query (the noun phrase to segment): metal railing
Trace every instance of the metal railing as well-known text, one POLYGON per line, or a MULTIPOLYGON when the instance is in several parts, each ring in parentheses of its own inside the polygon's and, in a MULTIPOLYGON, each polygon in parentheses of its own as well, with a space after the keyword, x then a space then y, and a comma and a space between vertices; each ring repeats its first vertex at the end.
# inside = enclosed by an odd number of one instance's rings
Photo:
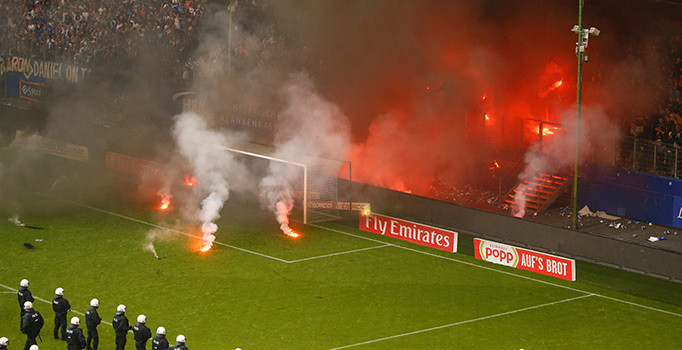
POLYGON ((613 165, 642 172, 646 172, 668 177, 679 178, 682 171, 682 152, 680 152, 680 147, 674 144, 657 141, 652 141, 631 137, 625 137, 621 141, 612 161, 613 165))

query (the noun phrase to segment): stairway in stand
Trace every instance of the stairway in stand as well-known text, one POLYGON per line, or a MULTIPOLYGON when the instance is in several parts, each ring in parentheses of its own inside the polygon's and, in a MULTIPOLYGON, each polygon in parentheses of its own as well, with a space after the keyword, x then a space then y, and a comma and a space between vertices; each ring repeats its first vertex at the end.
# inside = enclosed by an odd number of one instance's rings
POLYGON ((519 211, 517 198, 521 198, 520 203, 525 197, 525 212, 541 213, 547 209, 560 198, 566 197, 566 192, 570 192, 572 181, 569 175, 540 173, 519 182, 505 197, 504 202, 511 207, 513 211, 519 211))

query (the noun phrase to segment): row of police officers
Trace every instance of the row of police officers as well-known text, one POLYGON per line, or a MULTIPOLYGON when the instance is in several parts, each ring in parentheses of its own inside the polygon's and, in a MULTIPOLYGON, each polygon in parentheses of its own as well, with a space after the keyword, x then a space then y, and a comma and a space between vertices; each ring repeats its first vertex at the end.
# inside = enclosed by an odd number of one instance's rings
MULTIPOLYGON (((99 337, 97 328, 102 320, 97 311, 99 304, 99 299, 91 299, 90 307, 85 314, 85 320, 87 331, 87 340, 80 326, 80 318, 72 317, 67 327, 67 319, 68 311, 72 308, 69 302, 64 296, 64 288, 56 288, 52 306, 55 313, 53 334, 54 338, 66 341, 68 350, 97 350, 99 345, 99 337)), ((37 339, 44 324, 44 320, 41 314, 33 308, 34 297, 28 288, 29 282, 26 278, 20 281, 20 287, 17 293, 19 304, 21 308, 21 330, 27 337, 24 350, 38 350, 37 339)), ((111 323, 116 335, 115 341, 117 350, 124 350, 127 342, 127 333, 132 330, 137 350, 146 350, 147 341, 152 337, 151 331, 146 325, 146 315, 137 316, 137 323, 131 327, 125 314, 126 310, 125 305, 119 305, 111 323)), ((155 336, 152 340, 152 350, 189 350, 185 345, 186 340, 184 335, 177 335, 176 340, 176 345, 171 348, 166 336, 166 331, 164 327, 158 327, 155 336)), ((3 336, 0 340, 0 350, 6 350, 9 340, 3 336)))

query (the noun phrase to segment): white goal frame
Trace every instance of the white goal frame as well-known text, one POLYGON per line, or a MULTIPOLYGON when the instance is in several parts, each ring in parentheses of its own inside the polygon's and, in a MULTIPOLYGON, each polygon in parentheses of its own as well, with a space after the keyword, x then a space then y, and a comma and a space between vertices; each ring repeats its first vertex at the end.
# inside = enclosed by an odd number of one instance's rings
POLYGON ((230 148, 231 147, 219 146, 223 149, 233 152, 247 155, 278 162, 299 166, 303 168, 303 221, 304 224, 308 224, 307 212, 308 210, 308 193, 307 195, 308 187, 308 166, 305 164, 282 159, 247 151, 230 148))

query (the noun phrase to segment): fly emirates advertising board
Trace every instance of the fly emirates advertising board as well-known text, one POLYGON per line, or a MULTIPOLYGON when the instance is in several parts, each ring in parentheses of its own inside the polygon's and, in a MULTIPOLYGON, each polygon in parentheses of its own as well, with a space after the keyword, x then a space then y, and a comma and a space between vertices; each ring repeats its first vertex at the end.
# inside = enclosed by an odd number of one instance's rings
POLYGON ((547 275, 566 280, 572 281, 576 281, 576 266, 574 260, 512 246, 482 239, 474 238, 474 244, 475 258, 494 263, 547 275))
POLYGON ((360 230, 395 238, 413 243, 446 251, 453 252, 457 252, 457 232, 445 230, 425 225, 372 213, 365 215, 361 215, 359 225, 360 230))

